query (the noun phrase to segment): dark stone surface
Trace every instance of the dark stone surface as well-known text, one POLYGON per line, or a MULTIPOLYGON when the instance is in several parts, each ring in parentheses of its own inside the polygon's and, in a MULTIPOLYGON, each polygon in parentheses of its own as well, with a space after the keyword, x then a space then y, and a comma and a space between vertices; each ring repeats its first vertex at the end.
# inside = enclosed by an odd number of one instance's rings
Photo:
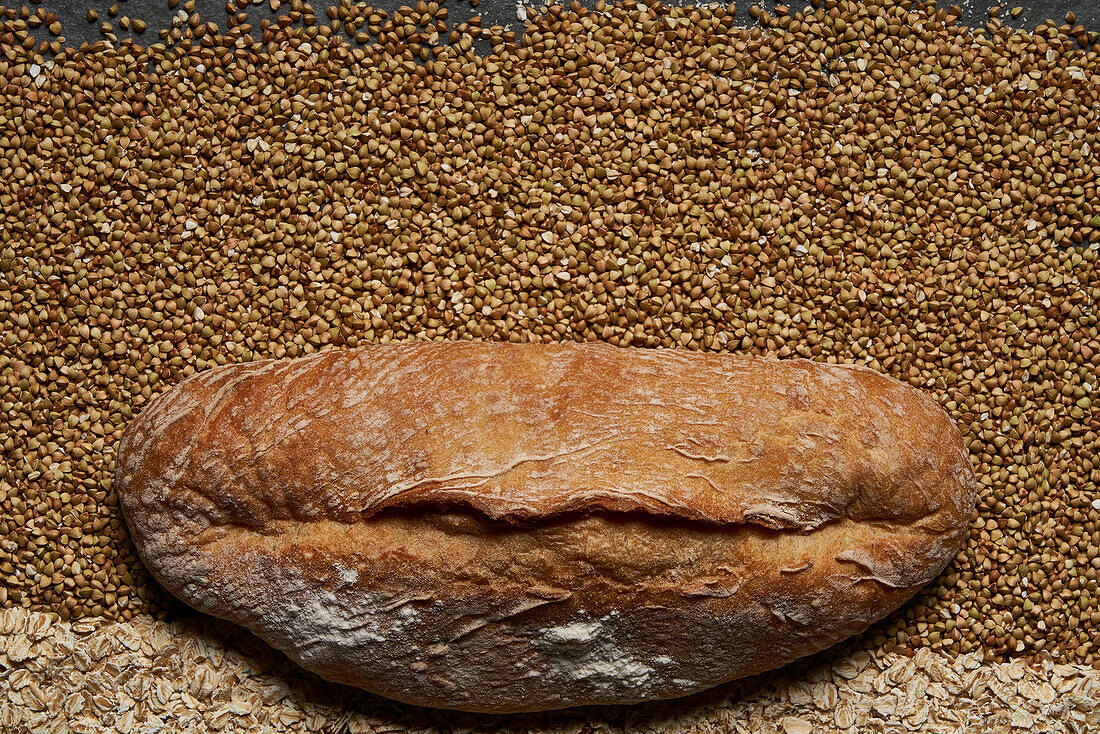
MULTIPOLYGON (((182 8, 182 0, 176 10, 169 10, 166 0, 44 0, 38 4, 0 0, 0 7, 18 7, 26 3, 33 10, 40 6, 53 11, 60 17, 62 32, 67 45, 78 46, 83 42, 94 42, 101 39, 100 24, 105 21, 112 23, 119 38, 132 36, 144 45, 159 41, 157 30, 168 26, 173 15, 182 8), (123 30, 116 21, 124 15, 145 20, 149 28, 141 34, 123 30), (90 8, 99 13, 99 19, 92 23, 86 21, 86 12, 90 8), (108 17, 108 8, 116 2, 119 6, 119 17, 108 17)), ((1022 28, 1032 28, 1048 19, 1058 24, 1063 23, 1067 10, 1076 13, 1076 22, 1089 30, 1100 30, 1100 0, 1028 0, 1017 2, 1009 1, 1000 16, 1009 25, 1022 28), (1007 10, 1014 5, 1020 5, 1025 9, 1018 19, 1011 19, 1007 10)), ((498 25, 509 27, 519 36, 523 30, 516 13, 517 0, 483 0, 477 9, 472 9, 465 0, 445 2, 450 12, 449 25, 479 13, 483 19, 483 27, 498 25)), ((211 21, 225 29, 227 16, 224 0, 198 0, 196 9, 203 21, 211 21)), ((964 10, 963 21, 972 26, 983 24, 987 19, 991 0, 970 0, 959 4, 964 10)), ((261 17, 276 17, 265 0, 262 5, 249 5, 246 11, 257 30, 261 17)), ((416 0, 373 0, 375 6, 391 12, 403 5, 414 4, 416 0)), ((329 22, 324 10, 334 3, 329 0, 314 0, 312 4, 320 22, 329 22)), ((738 14, 747 25, 753 22, 747 12, 751 1, 737 0, 738 14)), ((45 29, 41 27, 36 30, 39 41, 51 38, 45 29)), ((789 2, 789 6, 793 11, 807 6, 806 2, 789 2)), ((774 0, 761 3, 766 7, 774 7, 774 0)), ((950 2, 941 0, 939 7, 950 7, 950 2)), ((285 2, 281 12, 289 11, 289 2, 285 2)), ((596 0, 582 0, 585 5, 591 6, 596 0)), ((542 2, 528 2, 529 7, 542 2)))

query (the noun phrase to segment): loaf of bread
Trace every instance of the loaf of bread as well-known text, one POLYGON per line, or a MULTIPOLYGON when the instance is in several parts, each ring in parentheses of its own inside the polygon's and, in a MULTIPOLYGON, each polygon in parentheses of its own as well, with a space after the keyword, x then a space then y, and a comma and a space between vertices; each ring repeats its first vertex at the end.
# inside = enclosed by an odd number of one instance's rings
POLYGON ((516 712, 679 696, 788 663, 857 633, 902 604, 949 563, 966 540, 977 485, 965 446, 946 413, 916 390, 865 368, 675 350, 648 350, 605 345, 448 342, 372 346, 205 370, 154 398, 121 438, 115 483, 137 550, 154 577, 177 597, 202 612, 239 623, 319 676, 405 702, 479 712, 516 712))

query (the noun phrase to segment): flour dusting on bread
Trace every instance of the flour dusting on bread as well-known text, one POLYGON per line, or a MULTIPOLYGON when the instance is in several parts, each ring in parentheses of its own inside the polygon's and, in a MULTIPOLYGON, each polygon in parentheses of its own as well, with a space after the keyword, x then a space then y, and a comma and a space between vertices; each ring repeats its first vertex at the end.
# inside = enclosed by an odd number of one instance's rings
POLYGON ((541 634, 534 637, 534 644, 547 656, 547 666, 543 672, 553 679, 570 679, 574 681, 584 681, 600 688, 636 692, 646 686, 655 671, 650 665, 626 652, 616 640, 615 624, 618 613, 614 612, 594 621, 579 621, 540 630, 541 634))

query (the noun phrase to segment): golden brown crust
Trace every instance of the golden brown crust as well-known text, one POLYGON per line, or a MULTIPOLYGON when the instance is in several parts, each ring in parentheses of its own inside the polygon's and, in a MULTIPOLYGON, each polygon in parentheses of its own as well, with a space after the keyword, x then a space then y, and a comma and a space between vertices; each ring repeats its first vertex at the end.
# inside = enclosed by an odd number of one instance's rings
POLYGON ((853 634, 896 607, 942 569, 964 541, 976 485, 962 440, 942 410, 917 391, 865 369, 722 355, 570 344, 543 345, 455 342, 371 347, 208 370, 154 400, 123 436, 116 482, 140 554, 165 587, 201 610, 240 622, 321 675, 404 700, 472 710, 509 711, 679 695, 788 662, 853 634))

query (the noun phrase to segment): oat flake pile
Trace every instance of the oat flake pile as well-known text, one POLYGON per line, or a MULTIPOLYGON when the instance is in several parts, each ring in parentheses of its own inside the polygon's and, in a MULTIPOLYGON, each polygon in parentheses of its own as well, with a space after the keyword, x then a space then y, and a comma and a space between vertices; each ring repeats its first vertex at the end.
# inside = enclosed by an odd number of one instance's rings
POLYGON ((0 8, 0 619, 0 730, 41 731, 64 719, 77 731, 267 730, 390 731, 444 727, 446 715, 404 711, 366 695, 333 697, 312 677, 288 674, 276 658, 191 615, 155 586, 133 552, 111 487, 115 442, 128 422, 156 392, 209 365, 310 353, 328 347, 413 339, 571 340, 763 354, 865 364, 921 388, 945 407, 966 436, 982 487, 967 549, 917 599, 852 643, 814 659, 808 675, 785 671, 674 703, 508 721, 546 731, 807 731, 956 730, 982 721, 994 727, 1084 732, 1100 726, 1100 531, 1100 441, 1092 397, 1100 374, 1097 255, 1100 248, 1100 37, 1071 18, 1021 32, 992 17, 983 29, 961 25, 959 10, 927 3, 826 1, 804 9, 647 6, 633 2, 523 10, 513 28, 483 27, 474 9, 421 2, 392 14, 346 1, 334 8, 271 0, 272 21, 237 0, 220 26, 172 0, 172 26, 161 31, 115 7, 87 14, 105 40, 73 49, 57 16, 42 5, 0 8))

